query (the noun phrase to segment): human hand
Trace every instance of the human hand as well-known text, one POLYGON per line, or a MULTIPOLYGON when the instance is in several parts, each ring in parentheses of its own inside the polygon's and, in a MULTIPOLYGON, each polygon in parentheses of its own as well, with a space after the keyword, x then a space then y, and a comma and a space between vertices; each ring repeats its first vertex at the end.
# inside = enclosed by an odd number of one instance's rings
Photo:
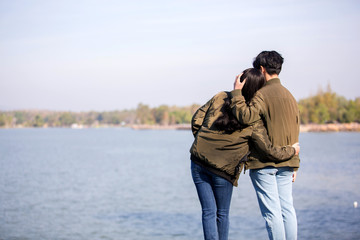
POLYGON ((245 78, 243 82, 240 82, 240 77, 241 77, 243 73, 242 73, 238 75, 237 74, 234 84, 234 90, 236 89, 240 89, 240 91, 243 87, 246 81, 246 80, 245 78))
POLYGON ((295 155, 298 155, 300 151, 300 149, 299 142, 296 143, 291 146, 295 148, 295 155))
POLYGON ((294 171, 292 177, 292 182, 295 182, 297 175, 297 171, 294 171))

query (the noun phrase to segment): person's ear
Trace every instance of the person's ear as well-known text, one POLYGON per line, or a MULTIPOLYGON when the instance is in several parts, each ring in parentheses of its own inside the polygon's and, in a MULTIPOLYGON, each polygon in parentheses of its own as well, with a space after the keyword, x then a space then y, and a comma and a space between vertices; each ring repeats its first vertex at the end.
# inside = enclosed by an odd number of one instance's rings
POLYGON ((262 66, 260 66, 260 72, 261 70, 262 74, 265 74, 266 71, 264 67, 262 66))

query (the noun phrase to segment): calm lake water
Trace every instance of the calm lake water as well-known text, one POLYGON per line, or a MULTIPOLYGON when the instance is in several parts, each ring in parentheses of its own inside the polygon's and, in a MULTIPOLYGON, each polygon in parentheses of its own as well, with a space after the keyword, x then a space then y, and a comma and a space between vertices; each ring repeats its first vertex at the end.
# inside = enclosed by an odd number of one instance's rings
MULTIPOLYGON (((149 239, 160 240, 180 239, 185 240, 202 239, 201 210, 190 173, 189 149, 193 140, 191 131, 161 130, 138 131, 124 128, 117 129, 0 129, 0 240, 47 240, 74 239, 145 240, 149 239)), ((299 228, 299 239, 360 239, 360 207, 354 208, 354 201, 360 202, 360 133, 302 133, 300 137, 301 149, 301 164, 297 180, 294 184, 294 203, 297 211, 299 228)), ((264 222, 260 215, 255 194, 247 173, 240 176, 239 187, 234 189, 231 208, 230 239, 268 239, 264 222)))

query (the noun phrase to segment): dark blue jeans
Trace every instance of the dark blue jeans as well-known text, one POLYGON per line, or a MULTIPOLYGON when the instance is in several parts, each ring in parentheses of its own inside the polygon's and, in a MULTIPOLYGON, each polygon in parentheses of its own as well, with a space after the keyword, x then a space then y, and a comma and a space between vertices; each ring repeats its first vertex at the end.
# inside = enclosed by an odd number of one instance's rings
POLYGON ((233 188, 233 185, 227 180, 211 172, 191 161, 191 167, 192 177, 195 184, 202 209, 202 220, 204 236, 205 240, 228 240, 229 224, 229 212, 233 188))

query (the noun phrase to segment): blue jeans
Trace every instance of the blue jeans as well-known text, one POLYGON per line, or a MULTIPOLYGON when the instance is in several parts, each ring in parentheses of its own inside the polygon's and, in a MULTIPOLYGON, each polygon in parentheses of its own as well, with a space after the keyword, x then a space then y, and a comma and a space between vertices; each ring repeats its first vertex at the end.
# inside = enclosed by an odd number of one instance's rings
POLYGON ((202 209, 202 220, 204 236, 204 240, 228 240, 229 224, 229 211, 233 188, 233 185, 227 180, 211 172, 191 161, 191 167, 192 177, 195 184, 202 209))
POLYGON ((295 210, 293 205, 292 190, 292 181, 293 169, 289 167, 273 168, 275 167, 267 167, 262 169, 256 169, 250 170, 250 176, 257 195, 259 205, 262 215, 266 222, 266 227, 269 235, 269 239, 282 240, 284 239, 289 240, 293 240, 297 239, 297 220, 295 210))

